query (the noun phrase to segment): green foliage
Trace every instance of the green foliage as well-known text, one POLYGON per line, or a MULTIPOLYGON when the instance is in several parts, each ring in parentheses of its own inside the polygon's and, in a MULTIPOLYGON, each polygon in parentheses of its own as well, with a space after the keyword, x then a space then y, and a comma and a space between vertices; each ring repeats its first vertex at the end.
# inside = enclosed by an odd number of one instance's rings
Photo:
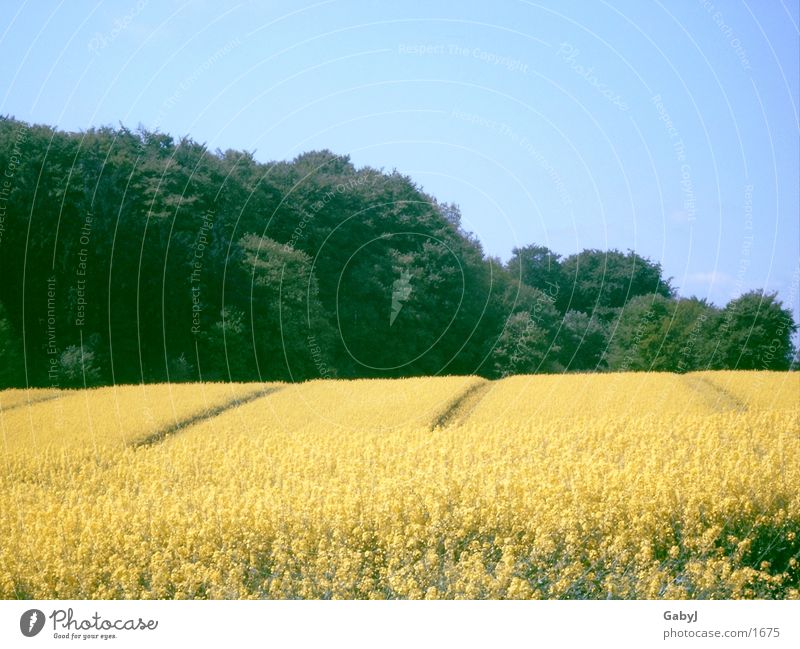
POLYGON ((513 374, 530 374, 549 371, 557 369, 553 362, 548 360, 555 351, 549 344, 547 332, 539 325, 531 315, 525 312, 518 312, 509 316, 504 329, 492 353, 492 365, 494 377, 500 378, 513 374))
POLYGON ((71 345, 62 351, 59 357, 59 375, 61 387, 88 387, 96 385, 100 382, 100 370, 96 364, 95 353, 89 348, 76 345, 71 345))
POLYGON ((200 364, 202 375, 209 381, 235 380, 241 377, 252 377, 255 373, 255 358, 252 338, 246 319, 244 311, 232 306, 225 306, 220 312, 219 319, 212 324, 208 331, 199 334, 198 347, 204 351, 200 364))
POLYGON ((708 367, 786 368, 792 356, 793 319, 771 296, 740 298, 720 313, 700 301, 676 300, 658 265, 632 252, 586 250, 565 258, 537 244, 515 248, 507 264, 486 256, 475 236, 464 230, 458 206, 437 201, 400 173, 354 167, 349 158, 325 150, 305 153, 288 162, 258 163, 250 152, 208 150, 197 142, 143 129, 101 128, 74 134, 0 117, 0 163, 14 170, 5 193, 0 267, 0 386, 24 385, 89 385, 174 380, 298 380, 320 377, 405 376, 443 374, 503 375, 509 373, 633 368, 687 370, 708 367))
POLYGON ((560 351, 560 363, 568 371, 596 371, 604 369, 604 353, 607 347, 608 327, 597 319, 585 313, 577 311, 568 311, 564 316, 560 324, 557 340, 560 351))
POLYGON ((660 265, 644 258, 632 251, 624 253, 617 250, 603 251, 593 249, 583 251, 565 258, 561 265, 566 284, 566 290, 560 291, 559 303, 563 311, 570 310, 580 311, 607 320, 614 316, 614 310, 626 305, 628 301, 637 296, 658 295, 665 297, 672 297, 674 291, 669 282, 663 278, 660 265))
POLYGON ((562 367, 559 361, 561 348, 553 340, 558 321, 558 316, 553 295, 523 284, 513 283, 507 289, 506 300, 512 302, 511 313, 507 318, 502 332, 491 354, 492 375, 498 377, 522 373, 541 373, 561 371, 562 367))
POLYGON ((11 323, 7 317, 5 307, 0 302, 0 386, 22 385, 24 381, 24 374, 23 359, 21 351, 21 338, 13 330, 11 323))
POLYGON ((740 369, 786 370, 790 368, 795 350, 791 337, 797 330, 791 311, 783 306, 775 293, 767 293, 756 289, 730 301, 720 314, 718 327, 719 335, 715 349, 712 363, 714 367, 740 369))
POLYGON ((562 267, 560 256, 546 247, 534 244, 518 248, 513 248, 511 257, 506 265, 508 272, 524 284, 549 294, 563 296, 564 292, 567 287, 566 276, 562 267))
POLYGON ((683 299, 679 300, 658 295, 633 297, 620 311, 611 327, 613 332, 606 360, 610 369, 620 371, 664 371, 683 372, 708 368, 710 360, 709 344, 717 317, 717 310, 703 301, 695 299, 683 299))
POLYGON ((251 234, 243 237, 238 244, 241 253, 240 270, 241 278, 231 283, 231 290, 228 294, 235 303, 248 305, 247 318, 258 376, 294 380, 314 377, 314 366, 308 344, 309 337, 329 347, 334 334, 331 325, 326 319, 319 297, 319 289, 311 268, 312 259, 302 251, 294 250, 267 237, 260 237, 251 234))
POLYGON ((169 366, 169 380, 172 382, 186 382, 199 381, 200 377, 196 371, 193 364, 186 358, 186 354, 182 352, 178 357, 171 360, 169 366))

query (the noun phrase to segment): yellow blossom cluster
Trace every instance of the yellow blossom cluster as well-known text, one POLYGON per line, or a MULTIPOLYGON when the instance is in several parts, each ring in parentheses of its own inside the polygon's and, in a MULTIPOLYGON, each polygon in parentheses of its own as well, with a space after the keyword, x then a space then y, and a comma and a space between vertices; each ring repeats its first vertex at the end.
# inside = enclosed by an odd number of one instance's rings
POLYGON ((0 392, 0 411, 14 409, 23 406, 27 406, 37 402, 52 399, 68 392, 59 389, 39 388, 31 388, 29 389, 8 389, 0 392))
POLYGON ((796 372, 731 371, 699 372, 696 376, 706 380, 731 395, 746 407, 773 410, 797 410, 800 406, 800 373, 796 372))
POLYGON ((576 415, 590 417, 612 414, 616 417, 624 415, 638 416, 644 414, 666 418, 687 412, 706 412, 710 410, 707 398, 684 376, 667 373, 612 373, 608 374, 558 374, 534 376, 513 376, 501 381, 493 382, 488 392, 475 409, 472 419, 491 423, 506 415, 517 420, 568 418, 576 415))
MULTIPOLYGON (((477 377, 438 377, 434 378, 410 378, 401 380, 365 379, 346 381, 318 380, 305 383, 284 386, 262 404, 257 416, 235 412, 230 413, 241 426, 277 429, 293 432, 307 428, 350 431, 370 429, 388 431, 400 428, 428 427, 449 408, 452 401, 468 390, 487 382, 477 377)), ((208 423, 214 428, 223 420, 208 423)))
POLYGON ((0 450, 10 451, 19 450, 24 454, 39 454, 71 448, 92 448, 134 443, 158 432, 179 426, 203 415, 253 397, 269 390, 271 384, 249 383, 241 384, 206 383, 202 384, 161 384, 107 387, 94 389, 58 391, 46 390, 30 390, 31 396, 26 397, 24 390, 9 390, 17 406, 6 405, 5 392, 0 392, 0 433, 3 444, 0 450))
MULTIPOLYGON (((513 377, 492 383, 468 377, 367 381, 320 381, 280 387, 142 445, 115 442, 141 440, 142 430, 128 434, 125 421, 141 421, 131 401, 120 417, 111 409, 104 430, 114 444, 64 444, 60 452, 30 455, 21 444, 6 444, 0 481, 0 598, 799 598, 800 565, 800 406, 789 407, 789 399, 747 398, 747 379, 705 373, 696 375, 646 374, 513 377)), ((63 420, 76 427, 47 432, 41 403, 26 409, 37 435, 85 436, 80 413, 63 420)), ((186 386, 181 412, 194 412, 211 386, 186 386)), ((66 411, 83 408, 103 391, 93 391, 59 400, 66 411)), ((9 431, 11 411, 0 415, 6 436, 32 434, 9 431)))

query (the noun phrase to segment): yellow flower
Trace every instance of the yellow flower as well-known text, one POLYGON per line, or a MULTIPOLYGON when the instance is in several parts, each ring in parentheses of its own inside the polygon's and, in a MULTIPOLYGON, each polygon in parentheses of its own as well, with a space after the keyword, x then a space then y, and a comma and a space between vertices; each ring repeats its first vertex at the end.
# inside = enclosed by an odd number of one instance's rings
MULTIPOLYGON (((73 393, 0 413, 5 442, 0 487, 0 597, 67 598, 555 598, 798 598, 789 573, 770 575, 775 558, 760 554, 757 533, 794 543, 800 519, 800 414, 796 400, 800 377, 774 373, 722 372, 683 376, 654 374, 518 376, 491 383, 472 377, 423 378, 394 381, 317 381, 296 385, 204 385, 119 387, 73 393), (202 420, 202 415, 267 386, 280 389, 202 420), (469 392, 469 408, 448 410, 469 392), (745 407, 719 407, 718 391, 731 395, 723 402, 745 407), (198 418, 196 423, 175 429, 175 422, 198 418)), ((0 407, 19 397, 0 392, 0 407)))

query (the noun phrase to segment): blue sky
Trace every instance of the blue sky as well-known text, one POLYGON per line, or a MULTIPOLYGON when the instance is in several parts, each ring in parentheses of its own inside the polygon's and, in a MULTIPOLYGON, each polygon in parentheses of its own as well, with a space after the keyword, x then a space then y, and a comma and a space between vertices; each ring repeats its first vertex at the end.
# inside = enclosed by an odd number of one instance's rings
POLYGON ((780 0, 742 2, 715 0, 581 2, 373 2, 361 1, 239 2, 127 0, 116 2, 5 2, 0 18, 0 113, 69 130, 121 123, 190 136, 212 148, 255 150, 258 160, 289 159, 306 150, 326 148, 350 156, 355 164, 401 170, 439 200, 459 204, 466 227, 477 234, 488 253, 506 259, 514 246, 538 241, 565 255, 587 247, 631 249, 660 262, 683 296, 693 294, 721 304, 752 287, 776 290, 798 317, 800 268, 798 4, 780 0))

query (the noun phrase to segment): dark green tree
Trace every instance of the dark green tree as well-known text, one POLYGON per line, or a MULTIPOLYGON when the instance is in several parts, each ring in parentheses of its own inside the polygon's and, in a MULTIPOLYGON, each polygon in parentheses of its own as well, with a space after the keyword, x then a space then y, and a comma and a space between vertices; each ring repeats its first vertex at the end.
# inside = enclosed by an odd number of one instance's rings
POLYGON ((714 333, 716 343, 711 364, 715 368, 738 369, 789 370, 795 350, 792 337, 797 330, 791 311, 783 306, 776 293, 767 293, 761 290, 753 290, 730 301, 719 316, 714 333))
POLYGON ((507 319, 506 324, 492 352, 491 360, 492 364, 493 376, 499 378, 515 374, 531 374, 558 370, 557 362, 549 359, 555 358, 558 350, 552 346, 548 339, 548 334, 527 312, 518 312, 513 314, 507 319))
POLYGON ((316 278, 311 269, 311 259, 303 252, 291 249, 271 239, 250 234, 243 237, 239 244, 242 255, 241 267, 249 276, 249 296, 245 302, 249 307, 249 325, 259 371, 259 377, 298 380, 315 377, 315 364, 309 341, 314 340, 329 355, 334 334, 322 308, 316 278))
POLYGON ((674 293, 669 281, 663 278, 660 264, 651 261, 632 251, 624 253, 617 250, 603 251, 592 249, 568 256, 563 261, 561 265, 564 275, 565 289, 559 291, 559 305, 562 311, 574 310, 593 315, 605 321, 613 317, 615 309, 623 307, 628 301, 637 296, 659 295, 665 297, 672 297, 674 293))
POLYGON ((687 371, 707 367, 787 368, 795 322, 770 296, 732 302, 721 315, 701 301, 671 300, 673 291, 658 265, 632 252, 586 250, 564 259, 541 245, 518 247, 507 264, 486 256, 477 238, 464 229, 458 206, 437 201, 403 174, 353 166, 349 158, 326 150, 307 152, 290 161, 259 162, 248 151, 209 151, 200 142, 141 129, 102 127, 75 134, 0 116, 0 165, 12 175, 3 177, 0 249, 0 381, 5 385, 95 384, 180 380, 386 376, 479 373, 488 377, 515 371, 593 370, 624 365, 687 371), (642 355, 622 361, 634 339, 642 355), (652 311, 643 334, 638 319, 652 311), (619 335, 601 358, 610 334, 619 335))
POLYGON ((557 298, 557 303, 560 304, 563 299, 563 292, 566 287, 565 275, 561 265, 561 259, 559 255, 544 246, 532 244, 527 246, 512 249, 512 255, 506 265, 508 272, 525 284, 557 298))
POLYGON ((611 341, 606 359, 609 369, 619 371, 658 371, 685 372, 705 368, 710 360, 708 341, 716 316, 716 310, 705 302, 697 299, 674 299, 658 295, 633 297, 620 311, 618 316, 611 325, 611 341))
POLYGON ((19 335, 14 331, 1 302, 0 305, 0 388, 19 386, 24 385, 24 371, 21 340, 19 335))
POLYGON ((569 311, 563 316, 558 333, 557 342, 559 349, 559 361, 566 370, 577 371, 597 371, 605 369, 604 356, 608 342, 608 326, 597 319, 578 311, 569 311))
POLYGON ((563 367, 559 361, 561 350, 555 340, 559 317, 552 296, 542 291, 517 282, 511 282, 507 288, 506 303, 510 305, 499 337, 491 353, 491 375, 497 377, 522 373, 542 373, 562 371, 563 367))

